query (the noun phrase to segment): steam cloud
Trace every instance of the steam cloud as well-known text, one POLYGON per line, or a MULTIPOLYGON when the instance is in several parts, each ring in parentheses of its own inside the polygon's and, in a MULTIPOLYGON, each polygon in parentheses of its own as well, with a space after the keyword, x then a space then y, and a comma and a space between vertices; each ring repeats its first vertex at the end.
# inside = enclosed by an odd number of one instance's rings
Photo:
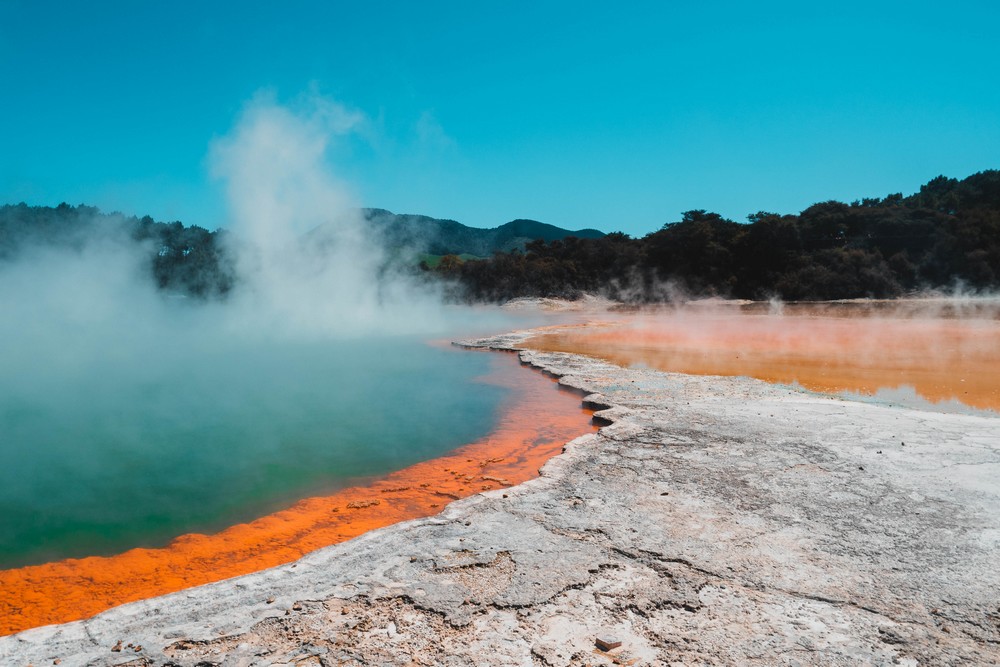
POLYGON ((208 161, 212 175, 224 188, 228 205, 229 253, 235 258, 238 281, 225 301, 201 303, 156 291, 144 262, 152 250, 108 229, 87 239, 82 249, 26 248, 14 260, 0 263, 0 333, 8 344, 0 359, 1 371, 26 373, 32 362, 44 367, 59 359, 70 365, 82 365, 98 351, 149 359, 168 355, 171 348, 189 353, 232 337, 263 339, 337 339, 376 335, 442 335, 462 322, 432 287, 405 272, 367 230, 348 183, 333 172, 327 158, 330 149, 366 124, 363 114, 316 95, 301 97, 294 105, 284 106, 262 93, 248 103, 230 132, 210 143, 208 161))
POLYGON ((234 235, 239 245, 234 250, 241 284, 230 311, 246 315, 243 325, 313 336, 344 336, 375 333, 426 333, 440 327, 442 319, 440 300, 426 285, 418 287, 389 263, 385 251, 368 232, 347 184, 332 172, 326 160, 328 148, 364 123, 363 115, 315 95, 301 101, 298 112, 277 104, 267 96, 259 96, 247 106, 231 134, 214 142, 209 155, 213 175, 225 183, 234 235))

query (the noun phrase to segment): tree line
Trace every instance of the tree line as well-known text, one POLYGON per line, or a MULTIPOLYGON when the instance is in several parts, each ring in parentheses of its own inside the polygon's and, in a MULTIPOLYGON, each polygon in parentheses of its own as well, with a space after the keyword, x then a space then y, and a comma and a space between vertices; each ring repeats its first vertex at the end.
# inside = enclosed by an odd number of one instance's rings
POLYGON ((29 248, 53 248, 81 251, 91 244, 102 242, 133 242, 137 245, 151 278, 160 289, 202 298, 225 296, 235 284, 236 276, 233 260, 224 240, 227 233, 222 230, 212 231, 196 226, 186 226, 178 221, 168 223, 157 222, 147 215, 141 218, 114 213, 102 213, 95 207, 83 205, 73 206, 63 203, 56 207, 32 206, 21 204, 0 206, 0 262, 12 260, 29 248))
POLYGON ((668 299, 677 291, 694 296, 719 296, 745 299, 826 300, 870 297, 889 298, 928 289, 964 287, 969 290, 994 290, 1000 286, 1000 170, 979 172, 961 181, 943 176, 933 179, 908 198, 898 194, 846 203, 830 201, 815 204, 795 216, 759 211, 742 224, 704 210, 693 210, 640 239, 617 233, 594 239, 569 238, 553 242, 534 241, 522 252, 498 253, 487 259, 466 261, 445 257, 432 273, 450 280, 457 300, 502 301, 515 297, 544 296, 574 298, 584 292, 601 293, 615 299, 633 302, 654 302, 668 299))
MULTIPOLYGON (((898 194, 846 203, 831 201, 815 204, 795 216, 759 211, 742 224, 704 210, 694 210, 639 239, 617 232, 598 238, 537 239, 523 249, 496 253, 482 260, 445 255, 436 266, 408 267, 420 279, 446 285, 454 300, 497 302, 531 296, 575 298, 586 291, 628 302, 666 301, 677 294, 751 299, 820 300, 870 297, 888 298, 927 289, 963 287, 969 290, 996 290, 1000 285, 1000 171, 990 170, 958 180, 941 176, 930 181, 908 198, 898 194)), ((31 207, 23 204, 0 206, 0 263, 32 245, 82 248, 96 237, 126 238, 140 244, 151 277, 161 289, 203 298, 224 298, 238 282, 229 232, 112 213, 107 215, 90 206, 31 207)))

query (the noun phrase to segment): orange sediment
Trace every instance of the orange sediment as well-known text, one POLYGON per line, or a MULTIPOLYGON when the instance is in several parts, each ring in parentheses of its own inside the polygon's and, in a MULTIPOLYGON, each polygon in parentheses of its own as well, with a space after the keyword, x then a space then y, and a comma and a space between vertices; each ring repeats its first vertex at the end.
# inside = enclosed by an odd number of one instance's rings
POLYGON ((624 366, 644 365, 666 371, 702 375, 745 376, 783 384, 795 383, 813 391, 873 394, 880 390, 909 386, 928 401, 937 402, 953 399, 972 407, 1000 411, 1000 321, 991 317, 970 318, 921 316, 919 312, 900 315, 845 306, 827 308, 786 306, 784 314, 746 312, 738 308, 681 310, 671 313, 635 314, 616 317, 616 326, 586 326, 533 337, 526 345, 536 350, 578 353, 596 357, 624 366))
POLYGON ((579 397, 556 389, 552 380, 540 374, 521 371, 514 355, 496 355, 495 371, 485 380, 514 388, 496 429, 487 437, 463 447, 446 456, 408 467, 364 486, 350 487, 326 497, 307 498, 287 509, 212 535, 192 534, 179 537, 162 549, 139 548, 111 557, 88 557, 0 571, 0 634, 8 634, 38 626, 87 618, 111 607, 288 563, 318 548, 342 542, 379 527, 437 513, 452 500, 516 484, 536 476, 543 462, 560 452, 566 442, 595 428, 588 423, 589 411, 582 409, 579 397))

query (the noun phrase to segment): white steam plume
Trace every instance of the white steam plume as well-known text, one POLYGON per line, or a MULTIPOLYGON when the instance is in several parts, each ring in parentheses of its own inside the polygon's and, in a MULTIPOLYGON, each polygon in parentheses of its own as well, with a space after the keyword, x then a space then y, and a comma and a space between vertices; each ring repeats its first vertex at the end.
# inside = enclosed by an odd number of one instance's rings
POLYGON ((245 317, 239 324, 311 336, 347 336, 376 333, 427 333, 436 329, 440 318, 440 299, 425 286, 418 287, 396 267, 392 266, 383 250, 366 227, 346 182, 333 173, 326 158, 330 146, 364 124, 364 116, 316 95, 303 99, 294 110, 277 104, 271 97, 259 95, 247 105, 232 132, 212 143, 210 154, 212 175, 224 182, 229 206, 240 285, 233 296, 233 311, 245 317))

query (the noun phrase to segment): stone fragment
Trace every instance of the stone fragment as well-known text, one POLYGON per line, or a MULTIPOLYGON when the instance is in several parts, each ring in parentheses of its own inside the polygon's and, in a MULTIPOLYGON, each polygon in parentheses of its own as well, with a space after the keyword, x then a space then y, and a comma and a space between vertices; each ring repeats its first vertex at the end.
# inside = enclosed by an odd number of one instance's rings
POLYGON ((610 633, 601 633, 595 639, 595 643, 597 647, 603 651, 608 651, 620 647, 622 643, 621 639, 615 635, 610 633))
POLYGON ((348 509, 361 509, 378 505, 382 502, 379 500, 375 499, 373 500, 368 500, 352 501, 347 504, 348 509))

